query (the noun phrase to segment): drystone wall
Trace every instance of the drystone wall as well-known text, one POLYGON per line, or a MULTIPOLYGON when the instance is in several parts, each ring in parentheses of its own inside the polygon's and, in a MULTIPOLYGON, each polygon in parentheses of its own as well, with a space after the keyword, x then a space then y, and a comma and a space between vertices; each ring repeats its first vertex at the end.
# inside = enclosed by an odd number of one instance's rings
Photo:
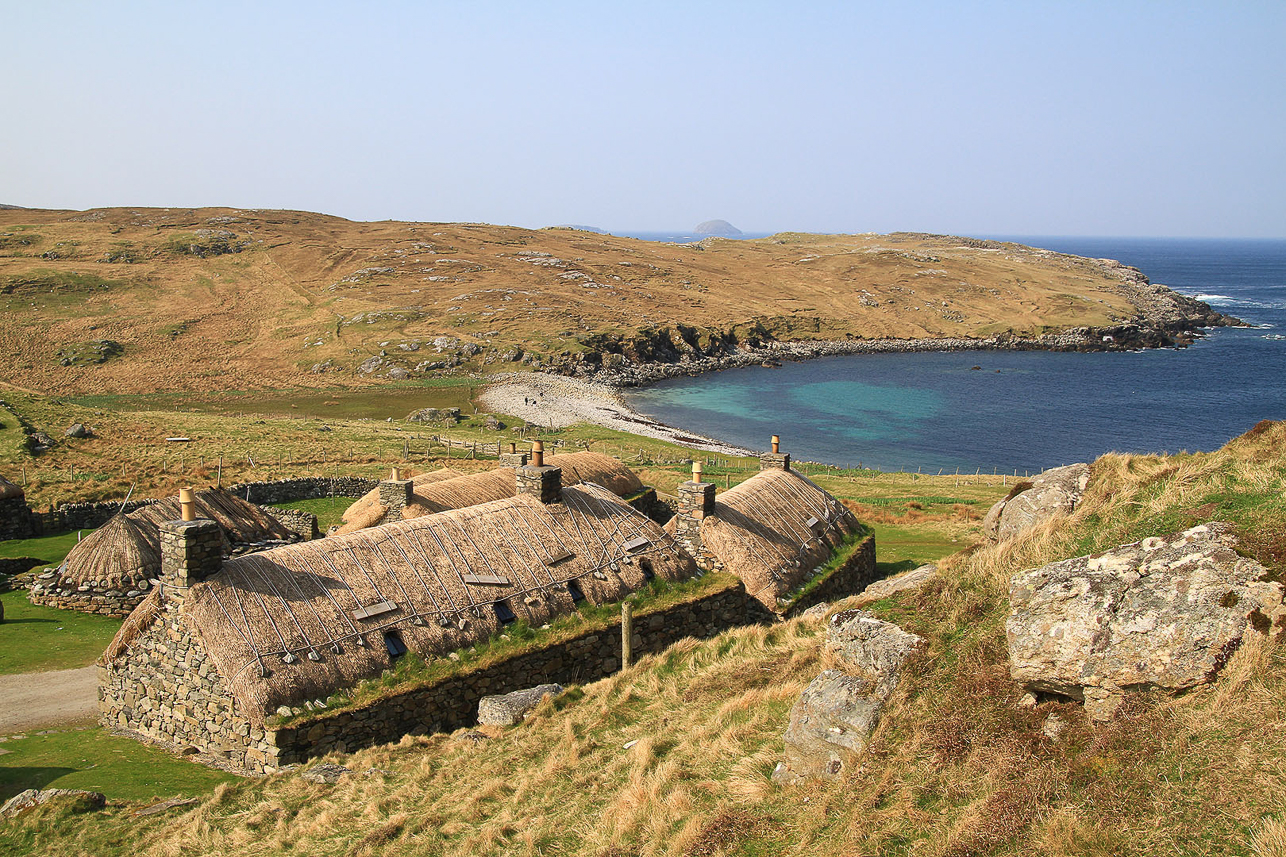
MULTIPOLYGON (((347 752, 400 739, 404 735, 453 730, 475 724, 479 699, 547 683, 570 684, 597 680, 620 669, 621 631, 619 621, 610 626, 528 654, 517 656, 499 664, 442 680, 356 709, 340 711, 269 732, 267 739, 277 750, 280 764, 296 763, 331 752, 347 752)), ((709 638, 729 628, 770 621, 774 618, 758 602, 750 598, 739 581, 730 581, 726 587, 702 598, 634 618, 632 648, 636 655, 658 652, 685 637, 709 638)))
MULTIPOLYGON (((264 505, 335 496, 358 498, 378 486, 378 480, 355 477, 307 477, 277 481, 244 483, 228 486, 228 491, 252 503, 264 505)), ((120 501, 63 504, 46 512, 31 512, 22 499, 16 500, 38 526, 43 525, 45 531, 55 532, 98 528, 123 509, 120 501)), ((20 513, 0 508, 0 540, 8 538, 26 538, 30 535, 4 535, 6 522, 12 517, 16 521, 20 513)), ((154 503, 157 499, 140 499, 126 502, 123 507, 126 513, 154 503)), ((272 509, 271 512, 279 517, 282 510, 272 509)))
POLYGON ((867 535, 855 551, 823 580, 816 584, 790 605, 785 612, 786 617, 793 616, 819 603, 827 602, 860 593, 870 584, 878 579, 875 539, 873 535, 867 535))
MULTIPOLYGON (((452 677, 353 709, 330 712, 276 729, 257 728, 242 714, 223 680, 172 604, 164 604, 158 617, 131 643, 123 656, 99 667, 100 708, 104 725, 135 733, 180 750, 191 747, 226 764, 256 772, 267 772, 331 752, 347 752, 400 739, 404 735, 450 730, 474 724, 480 698, 550 682, 565 684, 595 680, 620 669, 621 628, 619 623, 496 664, 452 677)), ((774 618, 746 593, 739 581, 729 580, 725 586, 703 597, 635 617, 632 648, 636 655, 658 652, 685 636, 708 638, 728 628, 769 621, 774 618)))
POLYGON ((242 483, 229 486, 228 490, 235 495, 252 503, 265 505, 336 496, 358 498, 378 487, 380 480, 351 477, 307 477, 267 482, 242 483))
POLYGON ((23 497, 8 497, 0 500, 0 540, 33 538, 41 534, 41 519, 32 513, 23 497))
POLYGON ((34 604, 123 619, 144 599, 153 584, 146 580, 139 581, 134 588, 126 590, 114 589, 105 581, 88 581, 74 585, 63 581, 55 570, 37 574, 29 589, 28 600, 34 604))
POLYGON ((283 509, 270 506, 260 506, 264 511, 274 517, 289 531, 305 541, 320 538, 321 534, 317 522, 317 518, 315 514, 294 509, 283 509))
POLYGON ((136 733, 180 750, 191 747, 238 767, 264 771, 267 761, 263 729, 255 729, 241 712, 227 685, 173 602, 162 604, 155 619, 130 644, 124 657, 98 665, 100 713, 104 726, 136 733))

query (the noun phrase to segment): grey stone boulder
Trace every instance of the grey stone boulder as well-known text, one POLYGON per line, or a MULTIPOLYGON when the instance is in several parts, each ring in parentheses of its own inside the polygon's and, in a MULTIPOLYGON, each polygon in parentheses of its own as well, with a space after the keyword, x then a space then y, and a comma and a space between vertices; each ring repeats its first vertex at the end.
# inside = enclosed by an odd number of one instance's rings
POLYGON ((876 694, 881 698, 887 698, 896 687, 904 664, 911 655, 924 645, 923 638, 905 631, 895 624, 880 620, 861 610, 845 610, 832 617, 827 628, 827 644, 848 673, 868 677, 873 681, 876 694))
POLYGON ((320 784, 335 784, 343 777, 352 771, 346 767, 330 763, 323 763, 305 770, 298 775, 301 779, 320 784))
POLYGON ((845 610, 832 617, 827 627, 827 642, 842 669, 826 670, 810 683, 792 709, 790 723, 784 736, 784 759, 773 772, 774 781, 796 783, 815 778, 833 778, 843 769, 846 757, 863 749, 879 722, 883 708, 897 686, 906 660, 924 645, 923 639, 859 610, 845 610))
POLYGON ((64 435, 69 438, 82 439, 91 438, 95 436, 93 430, 82 424, 76 423, 65 430, 64 435))
POLYGON ((867 586, 861 593, 862 598, 867 601, 878 600, 889 597, 900 592, 915 590, 926 584, 937 577, 938 568, 935 564, 929 563, 899 574, 895 576, 875 581, 867 586))
POLYGON ((845 754, 861 751, 877 725, 883 702, 872 695, 873 685, 868 679, 846 675, 841 670, 825 670, 810 683, 792 708, 790 722, 784 736, 785 749, 784 758, 774 771, 773 778, 780 782, 792 783, 819 777, 834 777, 844 768, 845 754))
POLYGON ((545 696, 557 696, 563 692, 563 686, 556 684, 543 684, 538 686, 502 695, 486 696, 479 701, 478 722, 483 725, 511 726, 523 720, 531 711, 537 707, 545 696))
POLYGON ((983 533, 993 541, 1008 539, 1029 528, 1048 521, 1056 515, 1071 513, 1082 497, 1091 475, 1088 464, 1078 463, 1048 470, 1034 477, 1029 486, 1013 492, 990 509, 983 522, 983 533))
POLYGON ((0 806, 0 817, 13 818, 21 813, 54 800, 74 800, 78 802, 80 811, 96 810, 105 806, 106 798, 102 793, 73 789, 56 789, 43 790, 29 789, 19 793, 0 806))
POLYGON ((1077 557, 1021 572, 1010 580, 1010 612, 1006 624, 1011 676, 1033 693, 1053 694, 1082 701, 1091 719, 1109 719, 1127 690, 1158 689, 1174 693, 1212 680, 1250 632, 1268 633, 1286 624, 1282 585, 1264 580, 1268 572, 1262 565, 1235 552, 1229 526, 1213 522, 1162 538, 1150 538, 1097 555, 1077 557))

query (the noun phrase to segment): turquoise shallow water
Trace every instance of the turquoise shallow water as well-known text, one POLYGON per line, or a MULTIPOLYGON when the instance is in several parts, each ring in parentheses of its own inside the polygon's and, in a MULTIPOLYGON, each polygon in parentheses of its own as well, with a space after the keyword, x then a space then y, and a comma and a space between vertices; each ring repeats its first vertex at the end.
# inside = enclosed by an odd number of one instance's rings
POLYGON ((1122 353, 973 352, 850 356, 787 364, 778 370, 753 367, 663 382, 627 396, 637 410, 669 424, 760 450, 776 432, 796 458, 886 469, 1035 471, 1075 461, 1090 460, 1107 451, 1145 452, 1214 449, 1262 419, 1286 419, 1286 241, 1024 239, 1026 243, 1089 256, 1115 258, 1141 268, 1148 276, 1256 325, 1255 329, 1222 329, 1188 349, 1122 353))

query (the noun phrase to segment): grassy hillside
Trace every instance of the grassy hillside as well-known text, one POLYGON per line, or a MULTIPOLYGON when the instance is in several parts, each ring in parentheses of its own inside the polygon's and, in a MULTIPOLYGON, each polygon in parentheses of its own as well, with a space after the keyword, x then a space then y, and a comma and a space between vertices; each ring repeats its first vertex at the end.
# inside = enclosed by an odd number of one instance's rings
POLYGON ((1108 725, 1091 726, 1075 704, 1045 703, 1032 711, 1018 706, 1019 690, 1008 678, 1003 626, 1008 579, 1016 570, 1211 519, 1231 520, 1244 538, 1243 547, 1281 577, 1286 571, 1286 424, 1265 424, 1215 453, 1172 456, 1107 456, 1096 462, 1086 498, 1071 519, 1037 529, 1011 543, 968 551, 947 561, 941 583, 871 605, 869 609, 928 638, 928 655, 913 662, 866 755, 834 782, 787 789, 770 781, 791 702, 823 665, 820 626, 802 621, 730 632, 710 641, 684 643, 608 679, 573 690, 515 729, 487 731, 485 738, 434 735, 335 759, 355 772, 334 786, 317 786, 288 775, 221 786, 198 804, 164 817, 133 819, 126 803, 89 816, 51 808, 0 828, 0 845, 15 853, 68 854, 469 854, 704 855, 727 854, 1281 854, 1286 833, 1286 659, 1278 642, 1243 645, 1215 684, 1175 698, 1134 695, 1108 725), (1042 725, 1051 713, 1069 724, 1057 743, 1042 736, 1042 725))
POLYGON ((615 342, 647 352, 657 333, 685 325, 688 338, 699 346, 723 340, 989 336, 1004 331, 1029 334, 1131 319, 1137 310, 1122 294, 1120 271, 1097 262, 995 242, 910 234, 835 236, 785 234, 754 241, 711 239, 692 245, 659 244, 559 228, 537 231, 479 224, 361 223, 303 212, 218 209, 109 209, 75 212, 0 210, 0 314, 0 380, 16 388, 64 394, 234 390, 357 385, 390 378, 551 363, 615 342))

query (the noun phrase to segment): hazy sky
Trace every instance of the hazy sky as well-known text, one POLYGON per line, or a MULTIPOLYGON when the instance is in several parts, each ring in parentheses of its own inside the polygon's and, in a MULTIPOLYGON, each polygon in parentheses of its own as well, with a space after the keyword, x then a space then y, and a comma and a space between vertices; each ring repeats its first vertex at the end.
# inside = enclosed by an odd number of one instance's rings
POLYGON ((0 0, 0 64, 6 96, 0 126, 0 202, 36 207, 225 206, 306 209, 358 219, 481 221, 529 226, 575 223, 620 230, 683 230, 709 218, 725 218, 746 231, 924 231, 975 234, 1284 237, 1286 226, 1286 2, 880 2, 876 3, 562 2, 77 2, 0 0))

